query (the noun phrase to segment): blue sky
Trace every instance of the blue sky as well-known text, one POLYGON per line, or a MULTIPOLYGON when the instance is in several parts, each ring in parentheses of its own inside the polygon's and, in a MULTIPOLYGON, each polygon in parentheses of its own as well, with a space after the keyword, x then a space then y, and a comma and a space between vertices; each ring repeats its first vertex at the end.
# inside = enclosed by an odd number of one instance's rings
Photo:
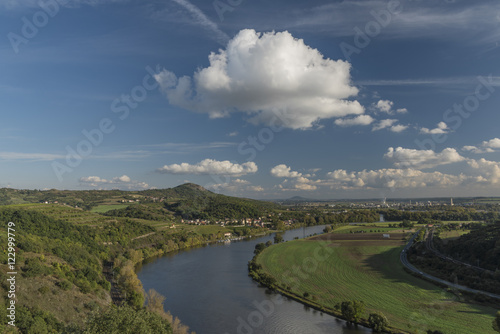
POLYGON ((499 1, 434 0, 408 1, 198 1, 68 0, 22 1, 0 0, 0 96, 2 121, 0 125, 0 187, 35 189, 139 189, 172 187, 190 181, 225 194, 258 198, 285 198, 298 195, 313 198, 359 198, 499 195, 500 175, 500 5, 499 1))

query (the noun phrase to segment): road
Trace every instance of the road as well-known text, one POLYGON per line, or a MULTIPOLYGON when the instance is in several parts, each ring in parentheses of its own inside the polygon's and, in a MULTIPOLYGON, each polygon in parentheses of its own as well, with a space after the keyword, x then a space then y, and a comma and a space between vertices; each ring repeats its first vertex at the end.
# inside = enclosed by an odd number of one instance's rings
POLYGON ((403 265, 407 268, 413 272, 418 274, 429 280, 460 290, 472 293, 476 293, 485 295, 500 300, 500 295, 495 294, 483 291, 473 289, 460 285, 446 281, 423 272, 415 267, 408 261, 407 257, 407 253, 410 248, 413 244, 414 240, 417 236, 420 230, 414 233, 400 255, 400 259, 403 265))

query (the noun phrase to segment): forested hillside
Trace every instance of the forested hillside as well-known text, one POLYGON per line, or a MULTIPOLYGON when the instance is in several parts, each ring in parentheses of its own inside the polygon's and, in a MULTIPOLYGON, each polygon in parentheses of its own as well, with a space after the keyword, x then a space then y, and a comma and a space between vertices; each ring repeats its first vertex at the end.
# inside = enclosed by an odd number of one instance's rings
POLYGON ((495 223, 497 224, 488 225, 461 236, 455 240, 451 240, 445 245, 441 245, 441 251, 461 261, 482 267, 491 271, 498 271, 500 276, 500 222, 495 223))
POLYGON ((500 219, 500 215, 498 205, 487 210, 477 210, 476 208, 450 207, 432 208, 420 211, 410 210, 403 211, 403 210, 388 209, 380 210, 380 213, 384 214, 385 220, 390 221, 400 221, 404 220, 421 221, 432 220, 455 221, 469 221, 473 220, 478 221, 494 222, 500 219))
POLYGON ((219 195, 193 184, 187 184, 170 189, 129 192, 115 190, 111 191, 51 191, 0 189, 0 202, 7 205, 0 205, 0 221, 6 222, 0 228, 1 297, 2 315, 7 311, 9 286, 7 280, 8 264, 8 253, 16 252, 15 268, 18 272, 16 279, 16 328, 7 325, 8 317, 2 316, 0 332, 45 333, 120 333, 133 327, 142 333, 189 333, 188 328, 164 310, 155 293, 146 294, 135 272, 135 265, 146 258, 223 239, 228 232, 240 237, 264 232, 262 227, 238 227, 178 225, 184 216, 219 218, 256 217, 280 207, 274 204, 219 195), (12 249, 8 249, 7 221, 13 223, 14 235, 11 239, 12 249), (154 295, 156 300, 145 300, 154 295), (111 307, 112 303, 123 306, 111 307))

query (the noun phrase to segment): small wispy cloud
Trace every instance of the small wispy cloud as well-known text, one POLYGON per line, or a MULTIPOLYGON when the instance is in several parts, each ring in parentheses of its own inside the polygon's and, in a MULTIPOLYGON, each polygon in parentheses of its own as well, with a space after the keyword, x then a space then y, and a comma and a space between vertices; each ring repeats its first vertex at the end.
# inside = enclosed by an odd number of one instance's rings
MULTIPOLYGON (((14 10, 22 8, 27 8, 38 7, 46 1, 34 0, 21 0, 23 1, 15 0, 0 0, 0 8, 3 8, 7 10, 14 10)), ((129 0, 73 0, 69 1, 57 1, 58 6, 71 7, 77 7, 81 5, 88 5, 95 6, 110 3, 129 2, 129 0)))
POLYGON ((64 158, 64 155, 57 154, 43 153, 31 153, 11 152, 0 152, 0 159, 3 160, 11 160, 13 161, 18 160, 22 160, 27 161, 25 160, 36 161, 51 161, 64 158))
MULTIPOLYGON (((435 86, 461 86, 465 85, 470 86, 471 82, 475 84, 477 81, 477 77, 470 76, 468 77, 460 77, 438 78, 405 79, 396 79, 374 80, 363 80, 356 82, 357 85, 368 86, 435 86)), ((496 76, 492 76, 490 81, 492 86, 500 86, 500 77, 496 76)))
MULTIPOLYGON (((402 38, 406 39, 411 38, 460 39, 462 43, 487 46, 498 41, 500 30, 497 17, 500 10, 500 3, 496 1, 419 1, 401 1, 400 11, 390 16, 389 21, 378 38, 388 38, 393 39, 402 38)), ((354 27, 364 27, 367 22, 376 21, 375 14, 387 9, 387 2, 378 0, 358 0, 356 1, 348 1, 334 2, 324 5, 317 6, 301 12, 290 13, 288 20, 281 24, 286 28, 290 28, 320 31, 336 36, 354 36, 354 27)))
POLYGON ((495 138, 488 141, 483 141, 479 147, 478 146, 474 146, 468 145, 463 147, 462 150, 467 151, 478 154, 487 153, 491 153, 500 150, 500 138, 495 138))
MULTIPOLYGON (((14 152, 0 152, 0 160, 11 161, 50 161, 66 159, 67 157, 67 153, 63 154, 45 153, 36 153, 14 152)), ((152 155, 154 153, 147 151, 143 150, 141 151, 120 151, 105 153, 93 154, 85 158, 87 159, 98 160, 119 160, 134 161, 143 159, 152 155)))
POLYGON ((426 128, 424 127, 420 129, 420 133, 423 134, 444 134, 448 133, 450 129, 449 129, 447 124, 444 122, 439 122, 437 125, 437 127, 433 129, 426 128))
POLYGON ((361 115, 354 118, 342 119, 337 119, 334 121, 335 125, 343 127, 360 126, 362 126, 369 125, 375 121, 370 115, 361 115))
POLYGON ((405 131, 409 126, 407 125, 395 124, 399 121, 396 119, 383 119, 385 120, 381 120, 374 125, 372 129, 372 131, 378 131, 384 129, 386 129, 390 131, 395 133, 399 133, 405 131))
POLYGON ((133 151, 129 150, 127 151, 119 151, 106 153, 94 154, 89 156, 88 159, 103 160, 119 160, 134 161, 141 160, 150 156, 154 154, 149 151, 143 150, 139 150, 133 151))
POLYGON ((385 119, 378 122, 373 126, 372 131, 376 131, 384 129, 392 126, 399 121, 396 119, 385 119))
POLYGON ((230 39, 228 35, 219 29, 218 25, 213 21, 208 18, 198 7, 194 5, 190 2, 186 0, 171 0, 179 5, 185 8, 191 15, 193 19, 193 23, 201 26, 206 29, 210 32, 214 34, 216 41, 225 46, 230 39))
POLYGON ((140 147, 147 148, 154 150, 166 150, 170 153, 181 153, 202 151, 234 147, 238 144, 235 142, 220 142, 198 143, 181 143, 165 142, 167 143, 162 143, 145 145, 141 145, 140 147))

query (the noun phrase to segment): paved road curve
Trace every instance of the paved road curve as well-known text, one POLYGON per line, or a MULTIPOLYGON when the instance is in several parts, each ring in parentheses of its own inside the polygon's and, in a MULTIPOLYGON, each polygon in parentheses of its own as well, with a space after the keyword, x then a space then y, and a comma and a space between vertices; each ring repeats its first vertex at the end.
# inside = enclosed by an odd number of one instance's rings
POLYGON ((407 253, 410 248, 413 244, 414 240, 417 236, 420 230, 413 234, 408 243, 403 250, 400 255, 400 259, 403 265, 410 270, 432 281, 449 286, 456 289, 465 291, 475 293, 483 294, 496 299, 500 299, 500 295, 495 294, 483 291, 473 289, 460 285, 449 282, 433 276, 425 273, 415 267, 408 261, 407 257, 407 253))

